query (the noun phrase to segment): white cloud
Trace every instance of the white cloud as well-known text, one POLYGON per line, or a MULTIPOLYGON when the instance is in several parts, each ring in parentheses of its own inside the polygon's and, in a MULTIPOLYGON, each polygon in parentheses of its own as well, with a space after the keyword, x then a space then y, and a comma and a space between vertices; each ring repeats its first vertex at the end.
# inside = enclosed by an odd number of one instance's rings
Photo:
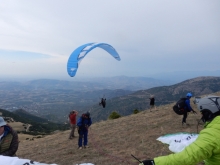
MULTIPOLYGON (((136 1, 123 0, 119 1, 113 0, 104 2, 100 0, 87 1, 83 0, 79 1, 40 0, 36 1, 23 0, 17 1, 13 0, 9 1, 0 0, 1 4, 0 9, 0 49, 18 51, 29 52, 40 54, 44 54, 53 57, 49 59, 42 58, 39 63, 46 67, 44 74, 53 75, 55 69, 51 66, 57 65, 56 71, 58 79, 63 73, 62 68, 66 68, 66 63, 69 56, 75 48, 85 43, 92 42, 105 42, 111 44, 119 53, 122 60, 119 62, 112 59, 108 63, 106 60, 107 56, 102 58, 96 58, 99 56, 105 56, 102 51, 96 51, 97 55, 91 54, 84 59, 82 66, 77 73, 78 76, 82 71, 86 75, 93 74, 102 76, 109 72, 108 68, 113 68, 110 75, 146 75, 153 72, 160 72, 178 70, 184 69, 188 63, 194 64, 193 69, 205 70, 201 63, 205 64, 208 61, 206 65, 206 70, 212 70, 214 65, 216 69, 220 69, 216 64, 216 58, 220 52, 219 46, 220 40, 220 22, 219 18, 220 12, 218 7, 220 4, 219 0, 207 1, 195 0, 177 1, 173 0, 161 1, 142 0, 136 1), (178 64, 179 68, 172 66, 171 62, 178 64), (90 70, 85 70, 90 66, 90 70)), ((33 66, 34 62, 30 60, 30 64, 23 64, 19 66, 18 73, 23 74, 26 69, 26 75, 33 73, 38 74, 37 69, 29 66, 33 66)), ((2 74, 14 73, 9 68, 3 72, 0 72, 2 74)), ((1 61, 2 66, 8 66, 1 61)), ((38 75, 42 75, 40 70, 38 75)))

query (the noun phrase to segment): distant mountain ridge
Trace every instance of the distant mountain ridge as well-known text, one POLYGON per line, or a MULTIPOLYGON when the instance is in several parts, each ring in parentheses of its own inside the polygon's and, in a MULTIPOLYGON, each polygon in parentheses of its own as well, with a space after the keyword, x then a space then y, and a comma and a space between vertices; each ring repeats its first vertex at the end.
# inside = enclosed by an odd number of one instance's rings
POLYGON ((35 135, 41 134, 49 134, 57 130, 65 130, 69 129, 69 125, 67 124, 59 124, 48 121, 47 119, 41 118, 37 116, 31 114, 21 109, 17 110, 13 112, 10 112, 6 110, 0 109, 0 113, 2 117, 6 117, 7 118, 9 117, 13 119, 13 122, 20 122, 22 123, 31 125, 28 132, 23 132, 23 133, 35 135))
MULTIPOLYGON (((61 123, 65 123, 70 110, 75 109, 82 113, 90 110, 94 121, 106 120, 109 115, 112 111, 116 111, 123 115, 128 115, 133 113, 133 109, 144 110, 149 108, 149 98, 151 94, 156 96, 156 106, 158 106, 177 101, 181 97, 185 96, 187 92, 192 92, 193 96, 212 93, 220 90, 220 77, 198 77, 192 79, 186 80, 180 83, 172 85, 164 85, 150 88, 146 88, 136 91, 121 89, 102 89, 102 85, 98 86, 101 90, 90 86, 86 86, 86 83, 90 84, 98 84, 87 82, 83 83, 75 81, 66 81, 43 79, 45 80, 35 80, 23 83, 13 82, 11 84, 7 82, 0 82, 0 88, 1 92, 0 97, 2 101, 0 104, 0 108, 12 111, 19 109, 23 109, 34 115, 45 118, 50 121, 61 123), (105 109, 98 105, 101 97, 107 97, 107 105, 105 109)), ((142 84, 152 83, 155 81, 143 83, 149 79, 147 78, 141 78, 144 80, 139 83, 135 81, 132 82, 132 77, 115 77, 114 81, 122 81, 125 85, 127 82, 126 89, 130 83, 137 84, 142 84)), ((109 84, 114 83, 113 79, 109 84)), ((140 81, 140 76, 137 81, 140 81)))
POLYGON ((12 112, 12 114, 14 114, 20 117, 18 119, 16 116, 16 120, 20 121, 21 122, 29 122, 44 123, 48 123, 48 120, 44 118, 43 118, 33 115, 22 109, 19 109, 12 112))
POLYGON ((213 71, 208 70, 196 71, 189 70, 187 71, 177 71, 169 72, 159 73, 150 75, 148 76, 156 79, 160 79, 166 81, 164 80, 169 80, 171 79, 174 85, 175 84, 181 82, 188 79, 192 79, 196 77, 201 77, 210 76, 219 77, 220 75, 220 70, 211 70, 213 71))
POLYGON ((113 90, 116 89, 121 89, 134 91, 138 90, 151 88, 153 87, 172 84, 172 82, 160 80, 161 79, 157 79, 145 77, 133 77, 121 76, 117 76, 115 77, 90 78, 81 80, 74 79, 74 78, 70 81, 61 80, 45 79, 40 79, 23 82, 19 82, 5 81, 0 82, 0 88, 6 89, 13 88, 11 89, 18 88, 28 89, 31 90, 36 89, 36 90, 40 88, 43 89, 71 89, 77 91, 89 91, 107 89, 113 90))
POLYGON ((85 82, 92 82, 101 84, 106 89, 121 89, 135 91, 144 89, 148 89, 154 87, 173 84, 173 82, 169 80, 164 80, 147 77, 136 77, 120 76, 116 76, 114 77, 105 77, 95 78, 91 78, 85 79, 87 78, 81 79, 85 82))
POLYGON ((66 121, 70 110, 75 109, 82 111, 89 110, 92 105, 99 103, 101 97, 105 97, 109 99, 122 96, 127 95, 139 89, 147 89, 153 86, 161 85, 165 85, 166 83, 160 80, 153 79, 144 77, 135 77, 117 76, 119 77, 105 78, 100 78, 88 79, 81 81, 77 81, 73 78, 69 81, 47 79, 43 79, 35 80, 24 82, 6 82, 4 81, 0 82, 0 100, 5 100, 0 103, 0 108, 5 109, 11 111, 18 109, 23 109, 34 115, 41 117, 47 118, 49 121, 62 122, 62 123, 66 121))
POLYGON ((134 109, 143 110, 148 109, 149 107, 149 99, 150 95, 154 95, 155 97, 156 102, 156 106, 158 106, 176 102, 179 98, 184 97, 185 97, 186 93, 190 92, 195 96, 199 96, 217 92, 220 91, 220 77, 198 77, 196 78, 190 79, 174 85, 168 86, 155 87, 150 89, 137 91, 128 95, 110 99, 111 100, 107 100, 107 103, 106 108, 102 108, 96 105, 92 106, 91 111, 94 121, 106 120, 111 112, 115 111, 124 116, 132 114, 134 109))

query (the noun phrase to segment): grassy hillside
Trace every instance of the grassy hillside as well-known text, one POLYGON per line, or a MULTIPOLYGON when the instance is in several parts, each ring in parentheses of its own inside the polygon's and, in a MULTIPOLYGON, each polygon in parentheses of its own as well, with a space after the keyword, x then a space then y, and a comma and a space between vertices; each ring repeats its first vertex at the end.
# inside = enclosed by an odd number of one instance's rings
POLYGON ((15 111, 13 111, 13 115, 14 114, 17 116, 21 117, 22 120, 23 118, 23 122, 25 119, 26 123, 28 121, 42 123, 48 123, 48 120, 37 116, 33 115, 29 113, 24 110, 20 109, 19 109, 15 111))
POLYGON ((134 109, 144 110, 149 108, 149 104, 150 100, 149 99, 150 95, 154 95, 155 97, 155 105, 157 106, 164 105, 177 101, 180 97, 185 97, 187 92, 192 92, 193 96, 198 96, 211 93, 216 93, 214 92, 220 91, 220 77, 197 77, 199 78, 190 79, 174 85, 168 86, 155 87, 150 89, 137 91, 131 94, 107 100, 107 104, 105 109, 104 109, 97 105, 91 106, 93 107, 89 107, 86 109, 90 109, 91 113, 95 122, 96 121, 106 120, 110 114, 114 111, 116 111, 120 114, 124 116, 132 114, 132 113, 134 109))
POLYGON ((69 127, 69 125, 65 124, 59 124, 51 122, 50 122, 47 120, 30 114, 23 110, 19 110, 12 112, 10 112, 6 110, 0 109, 1 116, 13 118, 14 122, 9 122, 16 127, 19 127, 18 131, 27 134, 37 135, 40 134, 49 134, 54 131, 59 130, 67 130, 69 127), (31 125, 30 126, 27 133, 26 129, 27 125, 31 125))
MULTIPOLYGON (((89 144, 90 148, 78 150, 78 138, 74 138, 73 140, 69 140, 68 137, 70 131, 61 131, 33 141, 21 141, 19 147, 17 154, 18 157, 25 158, 41 162, 50 163, 56 163, 60 165, 74 165, 80 163, 92 163, 96 165, 137 165, 139 163, 131 157, 131 153, 142 160, 145 159, 150 159, 159 156, 166 155, 171 153, 168 148, 168 146, 156 140, 159 137, 166 134, 181 132, 196 133, 204 127, 201 125, 197 128, 197 123, 201 116, 198 111, 197 115, 190 113, 186 121, 191 125, 186 127, 182 127, 181 122, 182 116, 177 115, 173 112, 172 107, 174 103, 169 104, 163 105, 157 107, 157 111, 150 112, 146 109, 142 112, 117 119, 98 122, 93 124, 89 130, 89 144)), ((195 105, 191 101, 192 106, 195 111, 196 109, 195 105)), ((220 92, 215 94, 220 96, 220 92)), ((202 163, 197 164, 202 165, 202 163)))

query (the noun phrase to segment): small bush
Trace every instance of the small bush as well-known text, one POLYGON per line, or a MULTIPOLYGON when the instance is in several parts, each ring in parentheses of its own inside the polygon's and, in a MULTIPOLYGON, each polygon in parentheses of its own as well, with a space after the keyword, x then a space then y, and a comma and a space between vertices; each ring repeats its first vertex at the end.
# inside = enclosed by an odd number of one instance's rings
POLYGON ((113 112, 110 114, 109 119, 116 119, 121 117, 121 115, 114 111, 115 112, 113 112))
POLYGON ((134 109, 133 114, 136 114, 140 112, 138 109, 134 109))

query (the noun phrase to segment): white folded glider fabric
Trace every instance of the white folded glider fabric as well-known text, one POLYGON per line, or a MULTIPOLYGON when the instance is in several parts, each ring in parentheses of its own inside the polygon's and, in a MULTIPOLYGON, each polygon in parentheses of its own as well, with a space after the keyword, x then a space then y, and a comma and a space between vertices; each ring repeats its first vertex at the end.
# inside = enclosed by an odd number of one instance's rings
POLYGON ((56 164, 48 164, 36 162, 28 159, 21 159, 17 157, 16 157, 0 156, 0 164, 3 165, 58 165, 56 164))
POLYGON ((169 145, 169 150, 175 153, 180 152, 187 146, 196 140, 198 136, 198 134, 192 133, 184 133, 180 132, 182 133, 169 134, 159 137, 157 140, 169 145))

